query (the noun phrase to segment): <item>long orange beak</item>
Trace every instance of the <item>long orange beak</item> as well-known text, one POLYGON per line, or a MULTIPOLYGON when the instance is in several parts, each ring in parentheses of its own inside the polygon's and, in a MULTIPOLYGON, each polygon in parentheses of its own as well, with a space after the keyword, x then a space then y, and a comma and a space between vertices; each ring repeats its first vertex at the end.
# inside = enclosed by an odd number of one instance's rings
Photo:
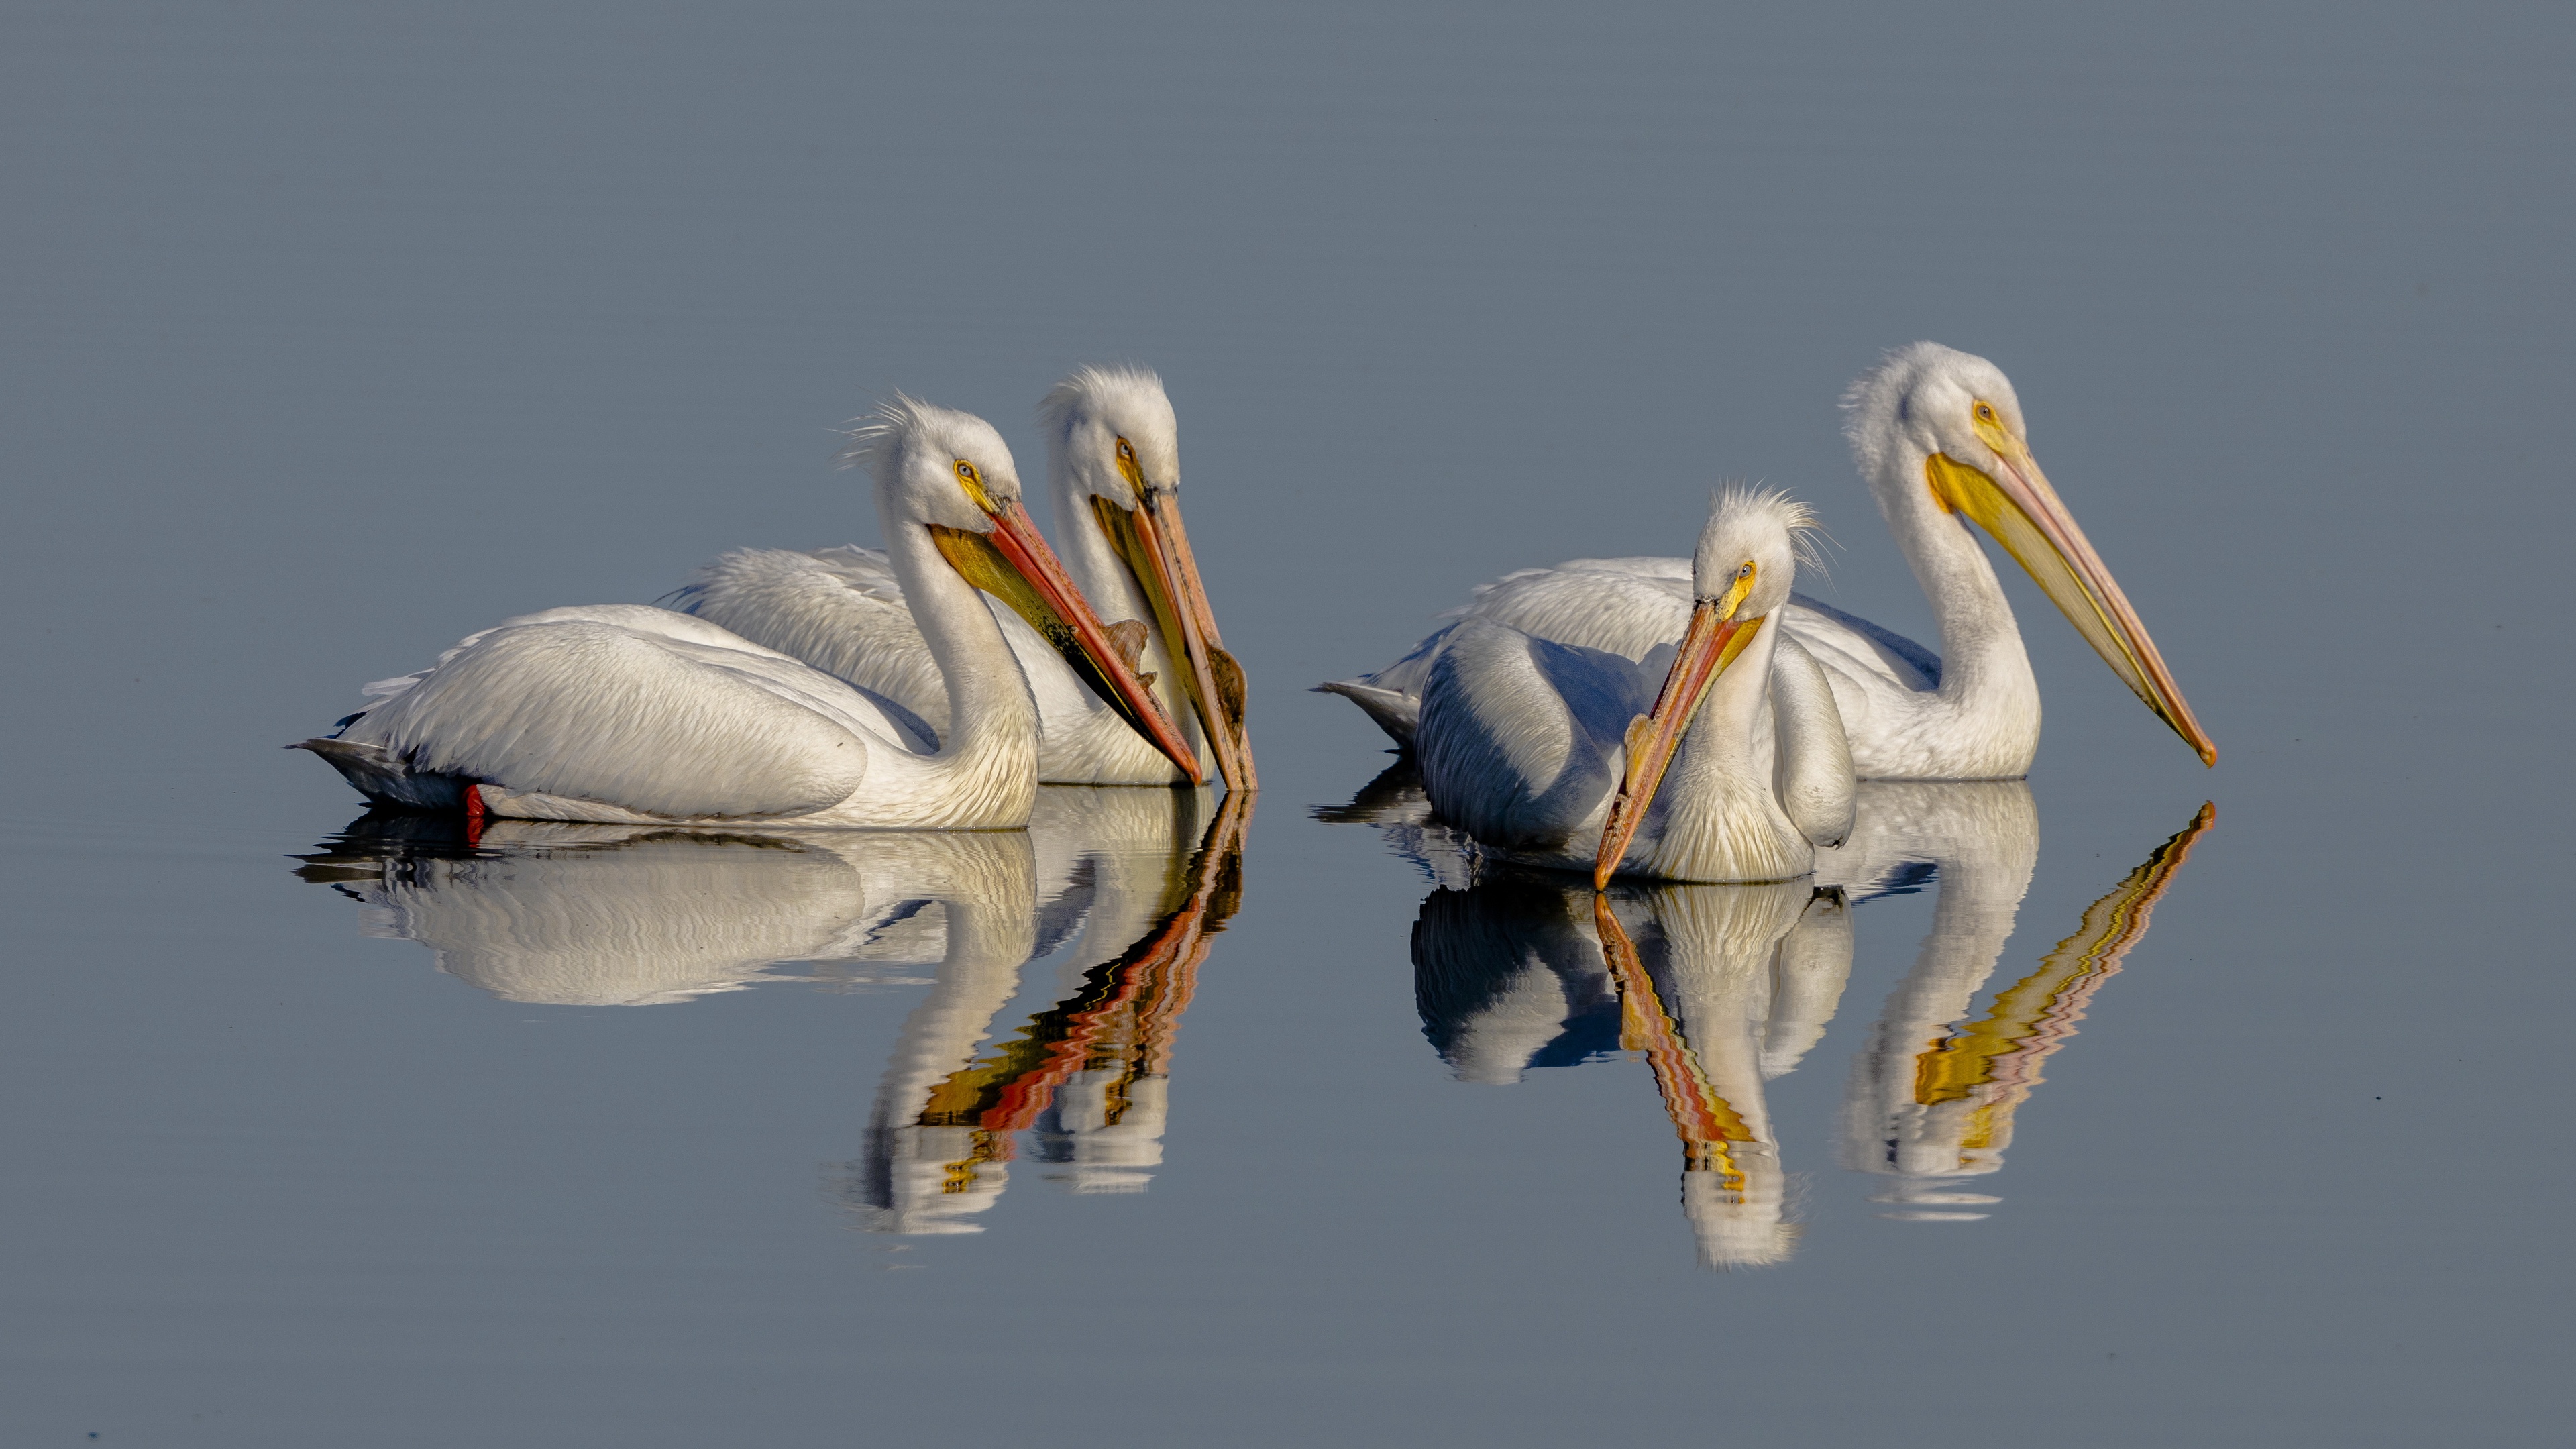
POLYGON ((1756 636, 1763 619, 1739 620, 1732 616, 1748 590, 1739 586, 1723 600, 1700 600, 1695 606, 1686 632, 1651 712, 1632 721, 1627 732, 1626 770, 1606 823, 1594 870, 1595 890, 1606 888, 1649 808, 1673 756, 1713 682, 1756 636))
POLYGON ((1251 792, 1259 786, 1245 727, 1246 679, 1239 665, 1223 647, 1187 537, 1176 494, 1167 488, 1146 488, 1132 476, 1144 505, 1131 511, 1095 493, 1091 503, 1105 534, 1145 588, 1166 641, 1182 659, 1183 682, 1229 789, 1251 792))
POLYGON ((1937 452, 1926 463, 1927 480, 1936 498, 1946 507, 1970 517, 2005 546, 2125 684, 2200 755, 2205 765, 2215 766, 2216 746, 2193 714, 2143 624, 2028 450, 1998 429, 1985 439, 2001 464, 2001 477, 1937 452))
POLYGON ((1180 768, 1194 785, 1205 782, 1198 759, 1157 697, 1112 644, 1106 629, 1016 499, 994 503, 987 510, 995 525, 988 534, 931 526, 942 555, 970 582, 1008 603, 1059 652, 1089 687, 1180 768))

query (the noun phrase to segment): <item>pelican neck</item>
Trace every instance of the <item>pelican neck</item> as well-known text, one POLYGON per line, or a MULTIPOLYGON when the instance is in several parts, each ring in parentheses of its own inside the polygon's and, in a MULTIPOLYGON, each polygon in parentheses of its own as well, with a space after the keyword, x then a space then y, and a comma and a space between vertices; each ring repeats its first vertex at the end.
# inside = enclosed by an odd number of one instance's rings
POLYGON ((1814 853, 1778 804, 1766 763, 1756 756, 1756 716, 1766 707, 1772 660, 1779 639, 1781 607, 1761 616, 1759 632, 1741 654, 1713 681, 1658 790, 1657 807, 1662 816, 1651 857, 1660 876, 1684 880, 1776 880, 1811 872, 1814 853))
POLYGON ((1939 629, 1942 666, 1938 694, 1949 703, 1996 703, 2013 696, 2037 711, 2037 689, 2014 615, 1992 563, 1965 519, 1945 508, 1932 494, 1926 471, 1931 451, 1909 441, 1886 450, 1887 463, 1872 485, 1890 529, 1924 593, 1939 629))
POLYGON ((1034 762, 1038 731, 1035 705, 1027 683, 991 611, 979 593, 940 554, 926 526, 918 521, 887 519, 885 529, 888 555, 914 620, 941 675, 948 699, 950 729, 934 759, 955 769, 1005 768, 1012 757, 1026 756, 1034 785, 1034 762))

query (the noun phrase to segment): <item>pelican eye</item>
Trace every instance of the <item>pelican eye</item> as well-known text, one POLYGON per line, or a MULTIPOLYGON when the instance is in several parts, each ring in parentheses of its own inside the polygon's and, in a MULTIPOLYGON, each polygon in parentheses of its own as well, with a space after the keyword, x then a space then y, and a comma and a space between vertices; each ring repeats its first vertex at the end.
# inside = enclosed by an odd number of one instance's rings
POLYGON ((1989 401, 1978 399, 1973 402, 1971 410, 1971 425, 1978 438, 2000 456, 2011 457, 2021 453, 2022 447, 2002 421, 1998 409, 1989 401))
POLYGON ((1131 442, 1123 436, 1117 436, 1115 444, 1116 466, 1120 474, 1138 494, 1140 499, 1149 491, 1135 450, 1131 442))
POLYGON ((987 488, 983 474, 977 466, 965 459, 955 459, 954 472, 961 488, 975 506, 988 514, 999 515, 1001 508, 987 488))
POLYGON ((1721 617, 1732 618, 1742 608, 1750 593, 1757 570, 1753 560, 1745 560, 1727 576, 1728 581, 1723 591, 1714 596, 1704 596, 1701 602, 1722 608, 1721 617))

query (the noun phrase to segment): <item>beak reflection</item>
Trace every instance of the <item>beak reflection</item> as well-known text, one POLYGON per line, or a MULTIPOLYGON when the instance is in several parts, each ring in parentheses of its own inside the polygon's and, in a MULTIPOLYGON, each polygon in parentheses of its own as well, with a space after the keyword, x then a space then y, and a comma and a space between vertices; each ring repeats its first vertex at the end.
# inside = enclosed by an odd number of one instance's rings
MULTIPOLYGON (((2214 824, 2214 806, 2204 805, 2191 822, 2085 910, 2076 932, 2059 942, 2028 974, 1999 991, 1983 1018, 1969 1020, 1971 1004, 2003 957, 2013 925, 2009 911, 1960 911, 1962 928, 1926 940, 1916 966, 1890 996, 1853 1069, 1845 1112, 1844 1166, 1888 1180, 1872 1200, 1888 1206, 1884 1216, 1921 1222, 1981 1219, 1997 1197, 1961 1190, 1970 1180, 2000 1171, 2019 1107, 2042 1081, 2041 1064, 2071 1043, 2098 994, 2149 928, 2151 913, 2198 841, 2214 824)), ((2016 902, 2027 889, 2036 855, 2036 818, 2025 783, 2001 782, 1930 786, 1910 783, 1872 787, 1889 813, 1929 825, 1911 851, 1926 848, 1943 890, 2016 902), (1996 831, 2018 815, 2028 833, 2017 839, 1996 831)))
MULTIPOLYGON (((1145 880, 1128 880, 1116 899, 1158 911, 1147 919, 1095 919, 1073 950, 1077 961, 1105 954, 1068 996, 980 1054, 996 1015, 1019 989, 1020 963, 989 971, 943 971, 931 994, 908 1020, 879 1092, 863 1159, 847 1165, 839 1194, 869 1231, 911 1234, 980 1232, 971 1216, 997 1203, 1024 1137, 1034 1138, 1037 1158, 1076 1193, 1142 1191, 1161 1159, 1175 1038, 1214 939, 1241 904, 1243 841, 1253 797, 1230 791, 1186 858, 1178 854, 1194 836, 1174 833, 1159 893, 1145 880)), ((1061 804, 1081 812, 1195 811, 1200 796, 1097 790, 1042 791, 1041 815, 1061 804)), ((1095 829, 1075 839, 1090 846, 1092 876, 1133 869, 1135 853, 1095 829)), ((1090 907, 1097 917, 1112 894, 1101 888, 1090 907)), ((1056 947, 1042 938, 1033 943, 1042 956, 1056 947)))

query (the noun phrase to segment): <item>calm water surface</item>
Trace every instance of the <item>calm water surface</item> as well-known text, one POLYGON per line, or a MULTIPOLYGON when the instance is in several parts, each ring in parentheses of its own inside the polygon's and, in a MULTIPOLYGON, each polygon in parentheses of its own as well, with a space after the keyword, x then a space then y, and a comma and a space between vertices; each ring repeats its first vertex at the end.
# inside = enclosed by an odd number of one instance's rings
POLYGON ((1356 1444, 2559 1444, 2573 1190, 2559 1080, 2576 1002, 2552 906, 2568 869, 2564 613, 2576 27, 2554 8, 2174 10, 1375 7, 1229 16, 1158 7, 307 7, 18 6, 0 50, 0 464, 9 485, 0 1105, 0 1438, 11 1444, 834 1444, 1023 1435, 1065 1445, 1356 1444), (1191 525, 1229 641, 1251 670, 1265 790, 1253 811, 1175 792, 1054 791, 1027 834, 892 839, 505 825, 471 850, 442 822, 372 816, 315 760, 278 751, 470 630, 533 607, 656 598, 719 547, 874 542, 863 484, 829 469, 833 425, 894 387, 990 415, 1036 467, 1029 406, 1070 365, 1112 356, 1161 367, 1184 420, 1191 525), (1927 638, 1929 618, 1843 454, 1834 397, 1882 348, 1928 335, 2009 369, 2051 474, 2140 607, 2223 753, 2205 772, 2014 575, 2051 717, 2030 782, 1872 787, 1854 844, 1799 887, 1588 891, 1470 870, 1355 710, 1301 687, 1386 661, 1480 578, 1573 555, 1682 551, 1720 478, 1765 478, 1816 503, 1840 543, 1825 598, 1927 638))

